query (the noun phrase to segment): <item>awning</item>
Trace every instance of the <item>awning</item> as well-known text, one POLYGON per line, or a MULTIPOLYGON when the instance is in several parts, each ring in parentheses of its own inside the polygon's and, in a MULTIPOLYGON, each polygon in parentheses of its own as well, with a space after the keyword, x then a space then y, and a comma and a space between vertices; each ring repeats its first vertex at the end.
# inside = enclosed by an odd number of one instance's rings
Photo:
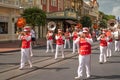
POLYGON ((73 25, 77 24, 77 23, 71 20, 68 20, 64 21, 70 24, 74 24, 73 25))

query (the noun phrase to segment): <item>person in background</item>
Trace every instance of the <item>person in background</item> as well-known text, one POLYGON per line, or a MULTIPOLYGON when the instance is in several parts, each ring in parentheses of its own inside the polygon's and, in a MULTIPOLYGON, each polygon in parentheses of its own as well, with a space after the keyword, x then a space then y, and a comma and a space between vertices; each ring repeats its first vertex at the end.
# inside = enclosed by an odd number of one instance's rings
POLYGON ((92 37, 94 42, 96 41, 96 33, 93 29, 92 33, 92 37))
POLYGON ((66 48, 66 47, 68 43, 68 48, 72 47, 70 46, 70 42, 71 34, 67 28, 65 34, 64 32, 65 40, 64 48, 66 48))
POLYGON ((73 42, 73 53, 71 54, 74 54, 76 49, 76 45, 77 46, 78 54, 79 52, 79 44, 77 43, 75 43, 75 41, 78 37, 79 32, 78 27, 79 26, 75 26, 75 32, 74 30, 72 34, 73 42))
POLYGON ((58 34, 55 35, 56 42, 56 46, 55 59, 57 59, 59 50, 60 49, 62 53, 62 58, 66 57, 64 55, 64 47, 63 49, 64 43, 64 37, 61 29, 58 29, 58 34))
POLYGON ((49 51, 49 45, 51 48, 51 52, 54 52, 53 45, 53 31, 49 30, 46 36, 47 42, 47 48, 46 53, 50 52, 49 51))
POLYGON ((114 32, 113 33, 115 40, 115 52, 119 52, 120 50, 120 33, 119 29, 115 28, 114 32))
POLYGON ((36 37, 35 32, 33 27, 30 32, 31 33, 32 41, 32 46, 35 46, 36 44, 36 37))
POLYGON ((106 32, 106 34, 109 39, 107 43, 108 44, 107 53, 107 58, 111 57, 112 55, 113 50, 112 52, 113 48, 112 49, 113 42, 113 34, 111 29, 107 29, 109 30, 106 32))
POLYGON ((102 34, 96 39, 100 41, 100 50, 99 63, 102 64, 107 62, 106 58, 107 52, 107 45, 108 47, 107 43, 109 39, 106 35, 106 31, 104 30, 103 29, 102 34))

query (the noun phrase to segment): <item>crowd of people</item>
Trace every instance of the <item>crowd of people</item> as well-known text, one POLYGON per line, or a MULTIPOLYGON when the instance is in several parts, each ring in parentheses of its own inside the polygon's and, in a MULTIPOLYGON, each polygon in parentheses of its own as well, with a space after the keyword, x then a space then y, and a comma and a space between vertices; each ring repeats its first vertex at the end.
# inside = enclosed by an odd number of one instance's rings
MULTIPOLYGON (((102 64, 107 62, 107 57, 111 57, 114 52, 112 51, 118 52, 116 51, 120 51, 120 40, 119 29, 115 28, 117 29, 108 28, 110 29, 102 29, 100 34, 99 32, 99 34, 94 31, 91 33, 88 27, 79 28, 79 26, 75 26, 74 30, 71 34, 67 28, 65 33, 64 31, 63 33, 62 29, 58 29, 58 30, 57 34, 53 34, 55 33, 51 30, 48 30, 47 34, 46 35, 47 42, 46 49, 46 53, 50 53, 49 52, 51 48, 51 52, 54 53, 55 51, 55 61, 58 57, 59 52, 60 50, 62 54, 62 58, 65 58, 64 49, 65 48, 71 48, 71 43, 70 45, 71 39, 73 43, 72 45, 72 49, 73 47, 71 54, 75 54, 77 49, 77 53, 79 54, 78 58, 79 63, 78 70, 77 69, 78 76, 74 78, 76 79, 80 79, 83 75, 83 70, 85 67, 86 71, 87 78, 90 78, 91 76, 90 66, 91 60, 91 46, 93 43, 93 41, 99 41, 100 45, 100 52, 99 59, 99 63, 102 64), (53 48, 53 42, 54 38, 56 42, 56 49, 53 48), (114 48, 113 45, 113 44, 115 44, 114 48)), ((31 36, 31 32, 30 28, 26 27, 24 27, 24 33, 22 33, 19 35, 19 39, 22 40, 21 55, 21 60, 20 69, 23 69, 25 65, 25 63, 27 60, 30 65, 31 68, 32 66, 31 58, 32 55, 33 57, 32 51, 31 40, 32 40, 31 36), (31 53, 31 56, 30 55, 31 53)))

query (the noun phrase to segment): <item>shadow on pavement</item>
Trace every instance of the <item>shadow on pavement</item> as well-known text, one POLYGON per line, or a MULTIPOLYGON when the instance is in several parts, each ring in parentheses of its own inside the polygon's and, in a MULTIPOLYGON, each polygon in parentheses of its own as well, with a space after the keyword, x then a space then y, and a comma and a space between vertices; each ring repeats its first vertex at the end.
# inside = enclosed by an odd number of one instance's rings
POLYGON ((120 61, 109 61, 106 63, 120 63, 120 61))
POLYGON ((120 79, 120 75, 115 75, 103 76, 92 75, 91 80, 96 79, 94 80, 99 79, 105 79, 103 80, 108 79, 112 79, 110 80, 114 79, 118 79, 119 80, 120 79))
POLYGON ((46 68, 36 67, 37 69, 48 70, 54 70, 59 71, 67 69, 71 69, 68 67, 58 67, 46 68))
POLYGON ((39 56, 35 55, 32 57, 53 57, 53 55, 43 55, 39 56))
POLYGON ((0 63, 0 65, 19 65, 21 63, 0 63))

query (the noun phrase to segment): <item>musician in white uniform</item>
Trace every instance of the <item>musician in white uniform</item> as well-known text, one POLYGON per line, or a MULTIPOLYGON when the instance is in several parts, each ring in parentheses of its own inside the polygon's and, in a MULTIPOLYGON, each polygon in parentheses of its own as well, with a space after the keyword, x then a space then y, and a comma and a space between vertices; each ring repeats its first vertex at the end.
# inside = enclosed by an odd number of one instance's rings
POLYGON ((64 48, 66 48, 66 47, 68 43, 68 48, 72 47, 70 46, 70 42, 71 34, 67 28, 65 34, 64 32, 65 40, 64 48))
POLYGON ((107 42, 108 46, 107 51, 107 58, 112 56, 112 51, 113 53, 112 49, 113 50, 112 44, 113 46, 113 34, 111 29, 108 29, 107 33, 106 34, 109 39, 107 42))
POLYGON ((99 63, 102 64, 107 62, 106 56, 107 54, 107 45, 108 47, 107 43, 109 39, 106 35, 105 29, 104 31, 103 29, 102 34, 96 39, 100 41, 100 50, 99 63))
POLYGON ((53 45, 53 34, 52 30, 49 30, 46 36, 47 42, 47 48, 46 53, 50 52, 49 51, 50 46, 51 48, 51 52, 54 52, 53 45))
POLYGON ((22 40, 21 53, 21 58, 20 69, 19 67, 20 70, 24 68, 26 62, 27 60, 30 66, 30 68, 32 68, 32 64, 30 54, 30 48, 31 36, 29 32, 29 29, 28 28, 24 28, 24 32, 23 32, 19 35, 18 39, 22 40))
POLYGON ((120 33, 117 28, 116 28, 113 34, 115 39, 115 52, 120 51, 120 34, 119 36, 120 33))
POLYGON ((58 29, 58 34, 55 35, 56 43, 56 48, 55 59, 57 59, 59 51, 60 50, 61 50, 62 56, 63 59, 64 57, 64 47, 63 49, 64 43, 64 35, 63 37, 62 29, 58 29))
POLYGON ((76 51, 76 46, 77 48, 77 53, 79 53, 79 44, 77 43, 75 43, 75 41, 78 37, 79 35, 79 31, 78 26, 75 26, 75 30, 72 34, 73 42, 73 50, 72 54, 74 54, 76 51))

